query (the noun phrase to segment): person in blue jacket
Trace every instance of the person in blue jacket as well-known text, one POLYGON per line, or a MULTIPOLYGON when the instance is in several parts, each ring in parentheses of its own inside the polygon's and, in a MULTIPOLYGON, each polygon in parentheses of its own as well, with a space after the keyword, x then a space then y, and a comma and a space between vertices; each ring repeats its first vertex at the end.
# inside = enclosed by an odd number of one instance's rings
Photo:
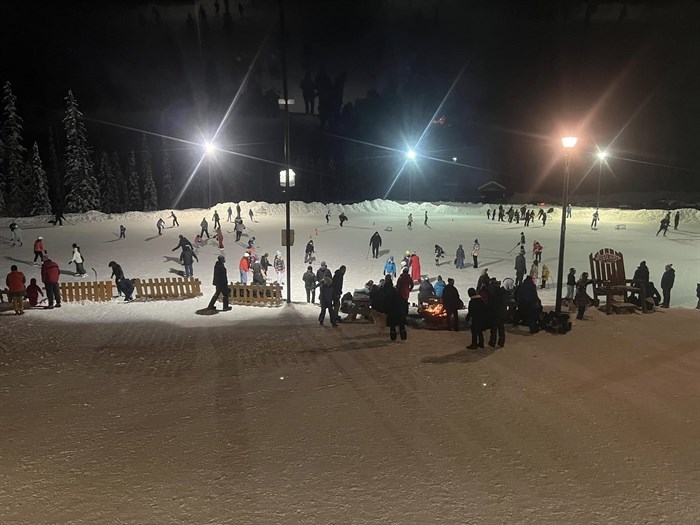
POLYGON ((393 256, 390 256, 385 264, 384 269, 384 274, 387 275, 392 275, 395 279, 396 277, 396 267, 393 256))
POLYGON ((442 277, 439 275, 437 278, 436 282, 434 284, 434 289, 436 297, 441 298, 445 286, 445 282, 444 282, 442 277))

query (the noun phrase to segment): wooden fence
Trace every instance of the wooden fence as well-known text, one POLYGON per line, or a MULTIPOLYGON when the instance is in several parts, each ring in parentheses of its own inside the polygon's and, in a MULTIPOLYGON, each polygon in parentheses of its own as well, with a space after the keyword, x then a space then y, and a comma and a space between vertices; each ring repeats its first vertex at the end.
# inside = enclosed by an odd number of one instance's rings
POLYGON ((202 295, 201 288, 201 281, 197 278, 159 278, 144 280, 138 279, 134 279, 135 291, 136 300, 182 299, 185 298, 194 298, 202 295))
POLYGON ((60 282, 61 298, 63 302, 81 302, 85 301, 104 302, 111 301, 113 296, 113 285, 112 281, 78 281, 74 282, 60 282))
POLYGON ((278 284, 268 284, 264 285, 256 284, 251 284, 247 285, 235 283, 229 284, 229 302, 237 304, 262 305, 271 305, 276 306, 281 305, 283 301, 282 292, 282 287, 278 284))

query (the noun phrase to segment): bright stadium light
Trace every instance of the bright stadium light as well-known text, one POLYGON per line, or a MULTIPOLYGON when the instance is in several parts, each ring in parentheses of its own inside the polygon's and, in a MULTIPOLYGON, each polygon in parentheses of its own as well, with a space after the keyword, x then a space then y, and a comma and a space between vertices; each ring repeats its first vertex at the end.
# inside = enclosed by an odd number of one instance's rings
POLYGON ((607 155, 607 152, 604 150, 600 151, 597 154, 598 157, 601 161, 605 159, 607 155))
POLYGON ((408 149, 408 150, 406 153, 406 158, 409 160, 415 160, 416 158, 416 154, 414 150, 412 149, 408 149))
POLYGON ((574 136, 566 136, 562 138, 562 143, 564 148, 568 149, 572 149, 576 146, 578 138, 574 136))
POLYGON ((207 155, 210 155, 217 151, 217 147, 212 143, 207 141, 204 144, 205 151, 207 155))

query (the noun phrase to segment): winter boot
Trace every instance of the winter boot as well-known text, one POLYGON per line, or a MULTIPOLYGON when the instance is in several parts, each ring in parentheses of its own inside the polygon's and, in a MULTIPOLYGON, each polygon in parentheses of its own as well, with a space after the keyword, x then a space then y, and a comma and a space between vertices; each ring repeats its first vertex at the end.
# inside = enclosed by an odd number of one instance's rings
POLYGON ((391 341, 396 341, 397 339, 397 334, 396 329, 395 327, 391 327, 390 330, 390 337, 391 341))
POLYGON ((401 329, 400 332, 400 337, 402 341, 405 341, 407 338, 407 333, 405 329, 401 329))

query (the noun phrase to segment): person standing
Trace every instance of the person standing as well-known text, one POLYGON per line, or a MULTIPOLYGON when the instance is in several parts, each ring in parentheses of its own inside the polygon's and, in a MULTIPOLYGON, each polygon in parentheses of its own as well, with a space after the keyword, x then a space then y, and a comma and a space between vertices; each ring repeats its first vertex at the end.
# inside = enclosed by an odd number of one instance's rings
POLYGON ((348 219, 344 212, 339 215, 339 223, 340 227, 343 227, 343 223, 347 221, 348 219))
POLYGON ((213 227, 215 231, 221 227, 220 222, 220 217, 217 210, 215 210, 212 220, 213 220, 213 227))
POLYGON ((177 245, 171 251, 171 252, 175 252, 179 249, 184 250, 187 245, 191 246, 191 244, 188 239, 185 238, 184 235, 179 235, 179 240, 177 245))
POLYGON ((465 253, 462 245, 460 244, 457 249, 456 252, 455 265, 457 269, 463 269, 464 267, 465 253))
POLYGON ((110 278, 114 278, 115 284, 116 286, 120 280, 124 279, 124 275, 122 267, 118 263, 114 261, 109 261, 108 266, 112 271, 110 278))
POLYGON ((396 284, 396 288, 400 295, 402 299, 403 303, 404 315, 407 315, 408 311, 408 305, 410 294, 414 286, 413 280, 412 280, 407 267, 404 267, 401 274, 398 279, 396 284))
POLYGON ((254 213, 251 207, 249 210, 249 216, 251 223, 254 222, 254 213))
POLYGON ((442 291, 442 303, 447 315, 447 327, 448 331, 451 330, 452 319, 454 318, 454 330, 459 332, 459 322, 458 313, 461 301, 458 290, 454 285, 454 279, 448 278, 447 284, 442 291))
POLYGON ((306 271, 302 277, 305 287, 307 303, 315 303, 315 297, 317 281, 316 279, 316 275, 313 271, 312 266, 308 266, 306 271))
POLYGON ((208 240, 210 237, 208 230, 208 222, 207 222, 205 217, 204 216, 200 224, 201 228, 200 237, 204 238, 203 237, 205 233, 206 235, 208 240))
POLYGON ((573 300, 575 296, 576 276, 575 277, 576 272, 575 268, 570 268, 569 272, 567 276, 567 293, 565 298, 567 302, 573 300))
POLYGON ((439 298, 441 298, 446 284, 443 279, 441 275, 438 275, 436 281, 434 285, 435 296, 439 298))
POLYGON ((241 209, 240 204, 237 204, 236 207, 236 218, 241 219, 241 209))
POLYGON ((326 216, 325 214, 326 223, 329 224, 330 216, 330 211, 327 211, 326 216))
POLYGON ((72 257, 68 264, 73 263, 76 265, 76 277, 86 277, 87 275, 84 268, 84 260, 82 255, 80 251, 80 247, 74 242, 72 245, 73 252, 72 253, 72 257))
POLYGON ((223 255, 219 255, 214 267, 213 284, 216 289, 214 294, 207 308, 209 310, 216 310, 215 304, 219 297, 219 295, 223 295, 223 311, 229 311, 233 308, 229 304, 229 293, 227 273, 225 265, 225 258, 223 255))
POLYGON ((677 211, 674 216, 674 230, 677 230, 679 225, 680 219, 680 211, 677 211))
POLYGON ((325 318, 326 310, 328 312, 332 326, 337 326, 333 308, 333 281, 331 277, 325 276, 322 280, 320 286, 319 295, 321 311, 318 318, 319 324, 323 326, 325 318))
POLYGON ((382 244, 382 239, 377 230, 371 237, 369 243, 372 249, 372 258, 379 258, 379 250, 382 244))
POLYGON ((264 285, 266 284, 265 276, 262 269, 262 265, 260 261, 255 261, 252 266, 251 269, 253 273, 253 284, 257 284, 264 285))
POLYGON ((172 220, 172 227, 179 227, 179 223, 177 219, 177 217, 174 213, 174 211, 171 211, 171 213, 170 217, 172 220))
POLYGON ((475 239, 474 241, 472 253, 473 261, 473 266, 475 269, 478 268, 478 259, 480 252, 480 245, 478 239, 475 239))
POLYGON ((323 281, 326 276, 332 279, 332 274, 325 261, 321 261, 320 266, 316 273, 316 279, 319 286, 323 281))
POLYGON ((268 274, 268 268, 272 265, 269 261, 269 253, 264 253, 260 260, 261 267, 263 274, 267 280, 268 274))
POLYGON ((469 288, 468 292, 470 299, 468 307, 467 321, 471 321, 471 344, 465 348, 472 349, 484 348, 484 341, 483 332, 487 327, 487 311, 482 296, 473 288, 469 288))
POLYGON ((427 227, 428 221, 428 213, 426 209, 424 219, 424 225, 426 225, 427 227))
POLYGON ((332 280, 333 292, 333 303, 332 303, 335 322, 333 325, 335 327, 339 321, 339 309, 340 309, 342 293, 344 281, 344 276, 346 272, 346 267, 342 264, 335 273, 332 280))
POLYGON ((11 246, 19 245, 21 247, 23 243, 22 242, 21 230, 16 222, 13 221, 9 227, 11 231, 11 246))
POLYGON ((276 274, 276 279, 278 283, 284 285, 285 283, 285 264, 280 251, 276 251, 276 254, 273 261, 273 266, 275 270, 276 274))
POLYGON ((162 217, 160 218, 159 218, 156 224, 157 229, 158 231, 158 235, 162 235, 163 230, 165 227, 165 223, 162 217))
POLYGON ((529 275, 535 285, 536 285, 539 278, 539 264, 537 260, 534 260, 531 266, 530 270, 529 275))
POLYGON ((668 231, 670 220, 670 215, 665 216, 660 222, 660 227, 658 231, 657 230, 656 235, 657 237, 659 233, 663 231, 663 236, 666 236, 667 231, 668 231))
POLYGON ((599 211, 596 209, 592 216, 591 229, 597 229, 597 223, 599 219, 599 211))
POLYGON ((224 248, 224 244, 223 242, 224 238, 223 233, 221 228, 220 227, 216 229, 216 235, 215 237, 218 243, 218 248, 221 250, 225 249, 224 248))
POLYGON ((186 245, 183 249, 181 255, 181 259, 183 263, 184 267, 184 277, 193 277, 193 259, 199 262, 198 258, 190 245, 186 245))
POLYGON ((42 265, 41 272, 42 282, 44 283, 47 294, 48 305, 44 309, 53 309, 55 300, 55 308, 61 308, 61 296, 59 284, 60 273, 60 269, 57 263, 52 260, 46 254, 42 265))
POLYGON ((412 253, 409 265, 412 277, 414 282, 420 282, 421 278, 421 271, 420 260, 416 253, 412 253))
POLYGON ((569 203, 567 206, 567 212, 566 210, 567 216, 567 218, 571 218, 572 216, 572 205, 569 203))
POLYGON ((540 285, 541 290, 546 288, 546 284, 550 274, 550 271, 546 264, 543 264, 542 266, 541 287, 540 285))
POLYGON ((661 285, 663 296, 663 300, 660 306, 663 308, 669 308, 670 304, 671 290, 673 287, 675 279, 675 271, 672 266, 672 264, 667 264, 665 267, 665 271, 662 277, 661 281, 661 285))
POLYGON ((34 254, 34 258, 33 265, 37 266, 37 258, 43 263, 46 252, 42 236, 40 236, 34 241, 33 248, 34 254))
POLYGON ((524 252, 521 251, 515 258, 515 266, 514 268, 516 272, 516 276, 515 285, 516 287, 522 284, 524 276, 527 272, 526 263, 524 252))
POLYGON ((56 210, 54 221, 52 221, 55 227, 57 224, 62 227, 62 224, 63 220, 66 220, 61 211, 59 209, 57 212, 56 210))
POLYGON ((576 285, 576 293, 575 300, 578 310, 576 319, 583 320, 586 307, 591 303, 591 300, 587 293, 587 286, 594 282, 588 278, 588 273, 584 271, 576 285))
POLYGON ((121 239, 125 238, 126 228, 124 225, 120 225, 120 234, 119 239, 121 239))
POLYGON ((307 244, 305 248, 305 252, 304 263, 309 263, 313 262, 314 255, 314 244, 312 239, 310 239, 307 244))
POLYGON ((16 315, 20 315, 24 314, 24 298, 26 294, 26 279, 23 273, 19 271, 17 265, 12 265, 10 273, 6 277, 6 284, 8 292, 8 297, 11 302, 16 315))
POLYGON ((246 251, 241 258, 239 262, 240 283, 246 285, 248 282, 248 273, 250 269, 250 254, 246 251))
POLYGON ((538 241, 534 241, 533 246, 533 260, 539 262, 541 262, 543 247, 538 241))
POLYGON ((413 217, 411 212, 408 216, 407 225, 407 227, 409 230, 412 229, 413 217))
POLYGON ((227 222, 232 222, 232 217, 233 211, 230 205, 227 210, 227 222))
POLYGON ((521 251, 524 251, 526 243, 526 240, 524 232, 521 232, 520 237, 520 247, 521 251))
POLYGON ((539 331, 537 313, 537 305, 539 301, 536 285, 532 280, 530 276, 526 276, 522 284, 515 289, 515 298, 518 308, 515 325, 517 326, 517 317, 519 317, 525 324, 529 326, 530 333, 534 334, 539 331))
POLYGON ((440 266, 440 259, 444 257, 444 253, 445 253, 444 249, 440 246, 436 244, 434 246, 435 260, 436 266, 440 266))
POLYGON ((236 242, 239 242, 241 238, 243 231, 245 228, 242 219, 241 219, 237 217, 234 222, 235 222, 234 230, 235 232, 235 238, 236 242))
POLYGON ((387 275, 392 275, 395 279, 397 275, 396 270, 396 266, 393 255, 392 257, 391 255, 387 260, 384 266, 384 274, 387 275))
POLYGON ((490 331, 489 346, 492 347, 498 346, 503 348, 505 341, 505 327, 504 325, 507 314, 508 293, 495 278, 491 278, 487 291, 488 301, 488 318, 490 322, 490 331))
POLYGON ((390 341, 396 341, 397 337, 397 327, 402 341, 407 340, 407 332, 405 326, 405 311, 403 305, 403 299, 398 290, 394 286, 391 276, 386 276, 380 292, 382 296, 382 308, 387 317, 386 323, 389 328, 390 336, 390 341))

